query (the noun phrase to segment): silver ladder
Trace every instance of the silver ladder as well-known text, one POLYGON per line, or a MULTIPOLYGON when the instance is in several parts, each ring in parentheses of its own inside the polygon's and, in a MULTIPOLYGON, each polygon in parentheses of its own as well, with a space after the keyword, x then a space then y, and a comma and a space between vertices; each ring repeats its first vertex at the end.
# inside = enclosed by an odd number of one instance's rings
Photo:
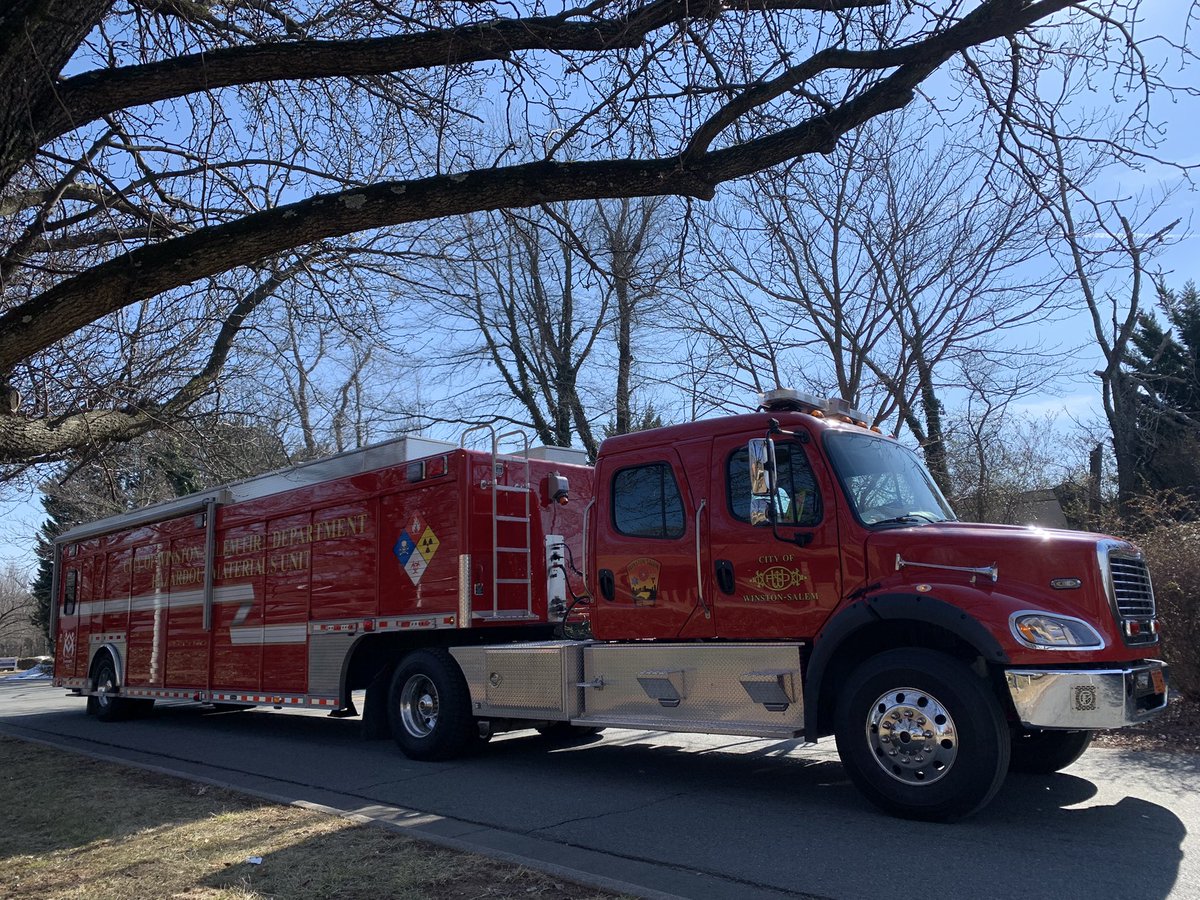
POLYGON ((492 602, 491 611, 472 608, 472 618, 488 620, 522 620, 534 618, 532 602, 532 510, 530 479, 529 439, 525 432, 518 430, 498 434, 490 424, 481 424, 465 429, 460 438, 460 447, 466 449, 468 436, 476 432, 487 432, 490 438, 492 502, 491 506, 492 602), (524 608, 500 607, 501 591, 520 593, 520 587, 524 587, 524 608), (507 468, 503 463, 517 463, 519 473, 523 471, 523 485, 500 483, 507 468), (515 558, 524 562, 515 567, 524 573, 523 577, 500 577, 501 561, 515 558), (501 442, 518 437, 522 443, 521 455, 499 453, 501 442), (518 496, 517 510, 505 505, 505 512, 501 512, 501 495, 518 496), (501 543, 502 526, 505 544, 501 543))

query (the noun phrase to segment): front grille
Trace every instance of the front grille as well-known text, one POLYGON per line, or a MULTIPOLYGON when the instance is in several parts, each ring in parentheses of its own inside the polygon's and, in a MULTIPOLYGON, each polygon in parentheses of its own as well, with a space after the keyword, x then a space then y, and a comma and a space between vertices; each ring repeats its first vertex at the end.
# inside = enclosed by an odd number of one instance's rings
POLYGON ((1123 619, 1147 620, 1155 618, 1155 602, 1149 573, 1143 560, 1129 557, 1109 556, 1109 566, 1117 610, 1123 619))

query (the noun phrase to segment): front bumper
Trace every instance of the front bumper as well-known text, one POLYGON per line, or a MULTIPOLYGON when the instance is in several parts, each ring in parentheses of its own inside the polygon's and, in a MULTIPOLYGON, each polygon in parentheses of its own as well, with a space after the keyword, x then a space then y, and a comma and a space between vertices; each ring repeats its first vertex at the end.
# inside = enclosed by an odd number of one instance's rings
POLYGON ((1010 669, 1006 671, 1006 681, 1018 716, 1023 725, 1030 728, 1082 730, 1115 728, 1146 721, 1165 708, 1168 699, 1167 666, 1156 660, 1147 660, 1129 667, 1097 670, 1010 669))

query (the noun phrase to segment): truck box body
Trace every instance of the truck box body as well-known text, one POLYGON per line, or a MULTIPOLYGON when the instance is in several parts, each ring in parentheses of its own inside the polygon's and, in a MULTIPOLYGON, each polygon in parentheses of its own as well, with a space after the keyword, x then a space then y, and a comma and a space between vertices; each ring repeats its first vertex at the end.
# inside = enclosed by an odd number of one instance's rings
MULTIPOLYGON (((364 633, 547 623, 546 535, 558 535, 579 555, 583 503, 561 505, 546 494, 548 474, 567 475, 573 488, 590 493, 592 469, 570 462, 498 455, 420 440, 403 440, 236 484, 217 492, 166 504, 135 514, 139 523, 124 527, 121 515, 81 529, 61 545, 60 591, 76 593, 59 611, 57 673, 65 686, 83 686, 97 644, 112 644, 122 658, 124 692, 133 697, 192 697, 221 702, 278 700, 281 705, 338 706, 342 666, 353 640, 364 633), (206 604, 207 514, 215 509, 210 604, 206 604), (413 458, 434 448, 443 452, 413 458)), ((557 459, 579 459, 583 455, 557 451, 557 459)))

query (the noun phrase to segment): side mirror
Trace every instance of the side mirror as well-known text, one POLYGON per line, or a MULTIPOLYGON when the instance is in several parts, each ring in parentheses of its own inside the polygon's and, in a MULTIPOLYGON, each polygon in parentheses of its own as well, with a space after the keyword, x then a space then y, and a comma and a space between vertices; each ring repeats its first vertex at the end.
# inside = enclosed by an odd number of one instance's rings
POLYGON ((776 520, 773 499, 775 495, 774 486, 777 482, 773 444, 770 440, 762 438, 750 439, 748 446, 748 453, 750 476, 750 520, 753 525, 767 524, 776 520))

